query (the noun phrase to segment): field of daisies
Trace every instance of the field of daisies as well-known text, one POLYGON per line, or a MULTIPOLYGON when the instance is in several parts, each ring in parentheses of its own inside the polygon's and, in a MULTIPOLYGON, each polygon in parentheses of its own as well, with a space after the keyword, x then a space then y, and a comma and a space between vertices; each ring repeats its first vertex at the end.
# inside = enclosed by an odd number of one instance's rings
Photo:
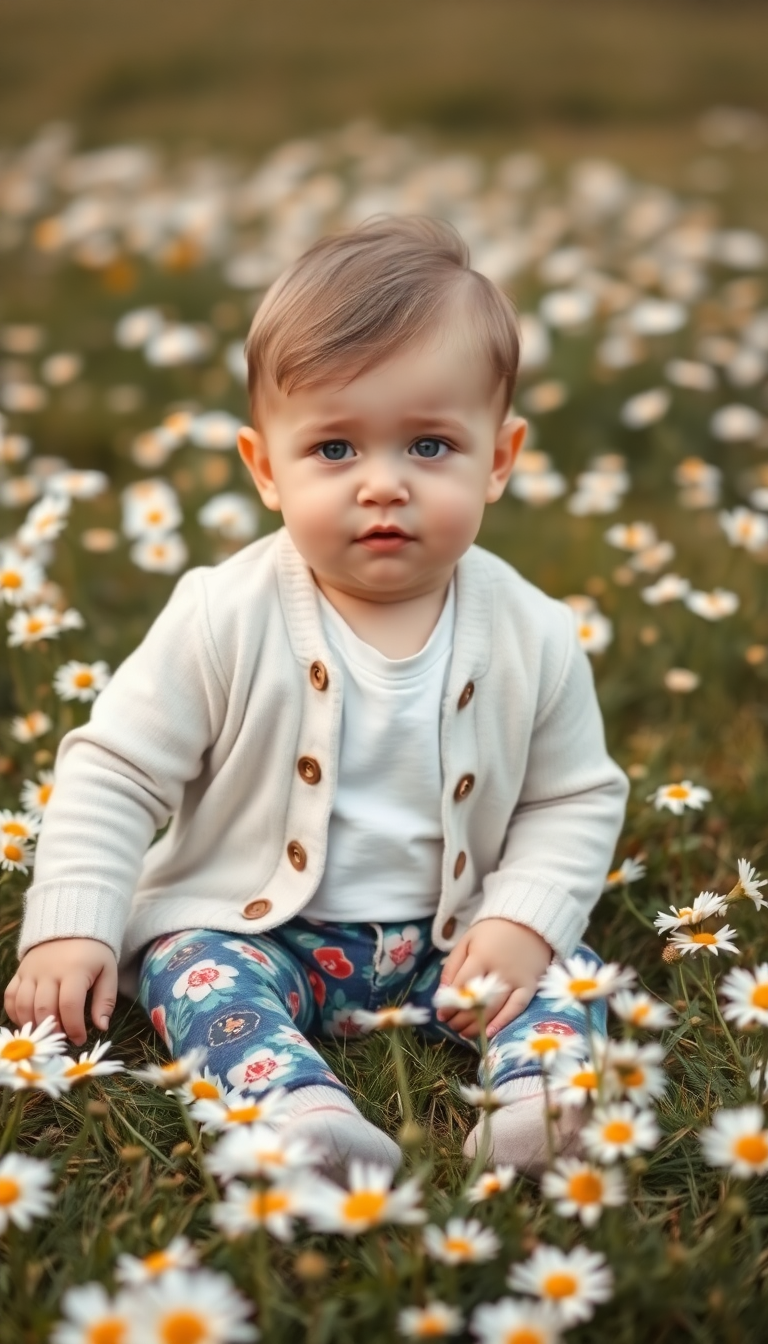
MULTIPOLYGON (((521 319, 523 363, 515 406, 531 427, 506 497, 487 512, 479 541, 569 606, 594 668, 611 750, 633 781, 625 829, 589 935, 606 964, 577 959, 549 968, 543 987, 554 1005, 582 1004, 583 1035, 535 1033, 519 1049, 542 1066, 551 1151, 540 1182, 493 1164, 482 1145, 471 1167, 460 1156, 465 1132, 505 1102, 503 1092, 476 1085, 472 1052, 420 1042, 407 1002, 349 1022, 346 1034, 320 1047, 367 1117, 399 1139, 405 1156, 397 1176, 354 1163, 340 1184, 309 1147, 278 1128, 281 1089, 231 1090, 195 1056, 170 1061, 139 1006, 120 1000, 110 1035, 75 1053, 53 1023, 0 1026, 0 1285, 3 1344, 237 1344, 241 1341, 330 1344, 440 1338, 491 1344, 759 1341, 768 1309, 768 876, 768 470, 768 242, 728 184, 768 149, 768 124, 752 112, 715 107, 691 130, 691 161, 679 191, 633 176, 617 162, 585 158, 558 169, 520 147, 495 160, 435 148, 362 122, 278 147, 260 163, 176 156, 133 143, 82 152, 73 127, 56 123, 0 155, 0 602, 6 631, 0 668, 0 970, 3 988, 13 974, 19 923, 62 735, 78 724, 190 565, 216 564, 281 520, 262 511, 234 448, 245 412, 243 340, 263 288, 320 233, 383 211, 432 213, 453 221, 471 245, 474 264, 513 294, 521 319), (582 1155, 557 1153, 558 1114, 582 1107, 582 1155), (596 1000, 608 1000, 609 1042, 590 1031, 596 1000)), ((483 978, 462 988, 487 1054, 484 1011, 495 986, 483 978)))

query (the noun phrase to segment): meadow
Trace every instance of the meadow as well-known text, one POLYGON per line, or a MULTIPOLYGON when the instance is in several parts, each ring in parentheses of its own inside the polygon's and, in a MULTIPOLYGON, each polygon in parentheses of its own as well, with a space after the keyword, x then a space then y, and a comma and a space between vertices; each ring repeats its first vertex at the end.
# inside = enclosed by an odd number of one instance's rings
POLYGON ((0 672, 1 976, 12 977, 20 916, 62 734, 88 718, 92 701, 191 565, 214 564, 281 522, 261 508, 235 451, 235 432, 246 412, 241 345, 257 301, 269 281, 318 234, 381 211, 433 213, 453 221, 470 243, 474 264, 508 290, 520 313, 524 359, 514 407, 530 421, 529 437, 504 498, 488 510, 478 540, 570 607, 593 665, 610 749, 632 780, 625 830, 589 935, 612 970, 586 990, 572 967, 565 995, 609 998, 612 1051, 585 1050, 578 1083, 552 1051, 552 1105, 584 1103, 594 1114, 592 1146, 578 1171, 553 1162, 542 1183, 462 1162, 461 1142, 479 1113, 458 1088, 475 1080, 470 1052, 422 1043, 408 1026, 383 1022, 367 1037, 323 1041, 322 1052, 367 1116, 405 1144, 400 1201, 364 1172, 350 1200, 298 1167, 287 1184, 254 1148, 239 1172, 251 1181, 235 1232, 233 1184, 214 1173, 237 1104, 193 1066, 161 1071, 168 1058, 138 1005, 120 1000, 103 1058, 94 1036, 81 1062, 0 1028, 0 1275, 6 1344, 51 1338, 59 1344, 223 1344, 230 1340, 338 1342, 450 1336, 490 1344, 549 1344, 554 1340, 757 1341, 766 1312, 768 956, 764 894, 768 651, 768 321, 764 209, 756 183, 768 143, 766 118, 733 108, 713 108, 685 133, 673 183, 609 158, 447 145, 360 119, 268 148, 254 165, 205 149, 116 144, 82 152, 66 123, 50 124, 6 153, 0 175, 0 595, 8 633, 0 672), (305 1194, 313 1183, 325 1194, 326 1223, 305 1194), (199 1099, 215 1103, 202 1130, 199 1099))

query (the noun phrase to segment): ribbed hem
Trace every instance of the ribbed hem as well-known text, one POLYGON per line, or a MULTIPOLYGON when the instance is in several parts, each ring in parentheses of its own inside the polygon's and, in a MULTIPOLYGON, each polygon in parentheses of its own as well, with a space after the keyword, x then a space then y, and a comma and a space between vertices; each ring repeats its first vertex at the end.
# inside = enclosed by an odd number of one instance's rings
POLYGON ((109 945, 118 961, 128 908, 128 903, 120 891, 106 884, 90 883, 74 885, 51 882, 29 888, 25 898, 25 911, 17 949, 19 960, 33 946, 53 939, 82 937, 95 939, 109 945))
POLYGON ((483 899, 472 920, 472 926, 483 918, 500 917, 509 919, 531 928, 549 943, 558 957, 563 958, 571 955, 588 923, 588 916, 581 905, 563 888, 555 884, 543 882, 534 875, 501 869, 488 875, 483 882, 483 899))

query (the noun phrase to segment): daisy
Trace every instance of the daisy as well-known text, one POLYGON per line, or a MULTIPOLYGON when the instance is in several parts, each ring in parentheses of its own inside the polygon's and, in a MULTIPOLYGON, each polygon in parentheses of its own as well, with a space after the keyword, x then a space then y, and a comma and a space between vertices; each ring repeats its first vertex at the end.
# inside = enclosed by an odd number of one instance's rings
POLYGON ((617 1158, 634 1156, 639 1150, 651 1150, 657 1143, 661 1135, 653 1115, 650 1111, 638 1111, 628 1102, 618 1102, 596 1110, 592 1119, 583 1129, 582 1138, 588 1153, 597 1161, 608 1163, 614 1162, 617 1158))
POLYGON ((23 606, 35 598, 43 584, 45 577, 42 567, 36 560, 22 556, 19 552, 7 547, 0 550, 0 598, 12 606, 23 606))
POLYGON ((131 548, 129 554, 133 563, 146 572, 177 573, 186 565, 189 555, 187 545, 179 533, 169 533, 165 535, 144 538, 136 542, 131 548))
POLYGON ((124 515, 122 527, 125 535, 133 539, 150 536, 162 539, 163 535, 174 531, 183 521, 183 515, 177 496, 173 493, 124 498, 124 515))
POLYGON ((557 1093, 557 1101, 567 1105, 584 1106, 588 1100, 597 1101, 600 1081, 595 1065, 585 1059, 577 1060, 563 1056, 555 1061, 549 1084, 552 1091, 557 1093))
POLYGON ((522 1062, 534 1061, 547 1068, 551 1067, 562 1054, 571 1055, 583 1053, 585 1045, 583 1036, 574 1030, 563 1030, 561 1023, 553 1024, 558 1029, 550 1029, 549 1023, 538 1023, 528 1030, 521 1040, 508 1042, 502 1047, 503 1057, 522 1062))
POLYGON ((28 610, 15 612, 6 624, 10 635, 7 641, 8 647, 18 647, 39 642, 45 639, 58 638, 59 630, 55 609, 47 604, 39 604, 28 610))
POLYGON ((725 898, 714 893, 704 891, 695 898, 692 906, 678 908, 670 905, 671 914, 660 911, 654 919, 654 924, 661 933, 693 924, 698 924, 711 917, 722 914, 726 903, 725 898))
POLYGON ((646 865, 631 858, 626 858, 618 868, 609 872, 605 880, 603 890, 606 891, 619 886, 627 885, 644 877, 646 873, 646 865))
POLYGON ((613 639, 613 626, 611 621, 601 613, 595 612, 590 615, 578 617, 576 621, 577 638, 582 648, 589 653, 603 653, 613 639))
POLYGON ((13 717, 11 724, 11 736, 20 743, 27 743, 48 732, 53 726, 52 721, 48 715, 40 711, 33 711, 26 715, 13 717))
POLYGON ((744 548, 750 551, 760 551, 768 542, 768 519, 763 514, 754 512, 742 506, 736 508, 731 512, 724 510, 719 513, 719 522, 731 546, 744 548))
POLYGON ((457 1089, 463 1100, 471 1105, 491 1111, 502 1108, 514 1100, 514 1096, 510 1095, 509 1084, 503 1084, 498 1087, 491 1087, 487 1088, 477 1085, 458 1084, 457 1089))
POLYGON ((132 1076, 166 1090, 172 1090, 178 1088, 188 1081, 194 1072, 198 1070, 206 1057, 206 1047, 195 1047, 177 1059, 165 1064, 149 1064, 144 1069, 131 1071, 132 1076))
POLYGON ((196 1071, 182 1086, 178 1091, 178 1096, 186 1105, 191 1106, 199 1100, 223 1100, 228 1092, 219 1075, 211 1072, 206 1064, 202 1072, 196 1071))
POLYGON ((607 530, 604 535, 609 544, 619 549, 631 552, 638 552, 647 550, 657 543, 658 539, 655 527, 650 523, 636 521, 630 524, 616 524, 607 530))
POLYGON ((464 1219, 460 1217, 449 1218, 444 1230, 432 1224, 425 1226, 423 1234, 425 1251, 432 1258, 446 1264, 477 1263, 491 1260, 501 1251, 501 1244, 496 1234, 491 1228, 485 1227, 476 1219, 464 1219))
POLYGON ((673 693, 686 694, 695 691, 701 684, 701 677, 692 670, 678 667, 672 667, 666 672, 663 679, 666 689, 673 693))
POLYGON ((432 999, 434 1006, 439 1009, 450 1008, 467 1009, 471 1011, 488 1008, 502 993, 508 993, 510 988, 494 971, 484 975, 473 976, 462 985, 446 984, 439 985, 432 999))
POLYGON ((406 1026, 417 1025, 422 1025, 430 1020, 430 1013, 429 1009, 406 1004, 401 1006, 384 1007, 375 1011, 370 1011, 363 1009, 355 1009, 351 1015, 353 1020, 361 1026, 364 1031, 385 1030, 406 1026))
MULTIPOLYGON (((191 1114, 206 1132, 224 1131, 236 1126, 252 1124, 258 1121, 271 1124, 279 1117, 289 1095, 284 1088, 274 1088, 258 1096, 235 1089, 228 1090, 218 1099, 202 1096, 192 1104, 191 1114)), ((193 1081, 186 1089, 193 1089, 195 1085, 193 1081)))
POLYGON ((13 1031, 5 1027, 0 1027, 0 1069, 12 1068, 21 1063, 34 1067, 44 1063, 52 1057, 60 1055, 65 1048, 66 1034, 62 1031, 54 1031, 57 1021, 54 1015, 48 1015, 35 1029, 30 1021, 24 1024, 21 1028, 13 1031))
POLYGON ((466 1192, 466 1196, 469 1202, 474 1204, 483 1201, 509 1189, 516 1175, 516 1171, 513 1165, 497 1165, 493 1170, 482 1173, 466 1192))
POLYGON ((742 1029, 756 1024, 768 1028, 768 963, 762 963, 752 971, 742 968, 734 968, 721 980, 720 991, 728 1001, 723 1010, 724 1017, 735 1021, 738 1028, 742 1029))
POLYGON ((713 955, 717 956, 720 951, 738 953, 738 946, 731 940, 735 935, 736 931, 726 924, 713 933, 702 930, 695 932, 689 932, 685 930, 675 930, 667 943, 679 952, 693 954, 705 950, 713 955))
POLYGON ((562 1326, 566 1328, 593 1317, 595 1305, 608 1301, 612 1297, 613 1275, 603 1255, 577 1245, 568 1253, 554 1246, 539 1245, 526 1262, 513 1266, 507 1279, 508 1286, 514 1291, 530 1294, 550 1303, 555 1310, 562 1326))
POLYGON ((132 1329, 129 1312, 134 1303, 133 1297, 124 1291, 111 1298, 100 1283, 91 1283, 67 1289, 61 1298, 61 1308, 65 1316, 54 1327, 50 1336, 50 1344, 87 1344, 99 1340, 109 1341, 113 1344, 129 1344, 132 1329))
POLYGON ((37 781, 25 780, 22 785, 20 799, 23 809, 37 819, 42 819, 54 788, 54 776, 53 771, 40 771, 37 777, 37 781))
POLYGON ((553 1169, 543 1174, 541 1187, 544 1197, 554 1200, 555 1211, 564 1217, 578 1216, 584 1226, 592 1227, 596 1224, 604 1207, 621 1205, 625 1202, 626 1192, 623 1177, 614 1169, 605 1169, 579 1159, 557 1159, 553 1169))
POLYGON ((660 786, 653 794, 648 796, 647 801, 653 801, 655 807, 658 811, 666 807, 676 815, 682 815, 686 807, 701 810, 705 803, 711 800, 712 796, 709 790, 701 786, 696 786, 688 779, 681 782, 660 786))
POLYGON ((12 1151, 0 1160, 0 1233, 4 1233, 10 1221, 23 1230, 28 1230, 33 1218, 45 1216, 50 1210, 55 1196, 46 1188, 52 1182, 53 1174, 50 1163, 34 1159, 12 1151))
POLYGON ((242 423, 238 418, 225 411, 211 411, 195 416, 190 427, 190 437, 195 446, 210 450, 225 451, 234 449, 237 444, 237 435, 242 423))
POLYGON ((235 1126, 228 1129, 205 1159, 207 1168, 224 1183, 238 1176, 276 1178, 291 1169, 312 1166, 324 1156, 306 1140, 279 1133, 268 1124, 257 1122, 235 1126))
POLYGON ((740 605, 740 600, 736 593, 716 587, 712 592, 700 591, 692 591, 688 593, 684 600, 686 606, 693 612, 701 617, 710 621, 715 621, 726 617, 734 613, 740 605))
POLYGON ((714 437, 724 442, 746 442, 756 439, 761 432, 764 424, 764 419, 757 410, 746 404, 734 403, 722 407, 712 415, 709 426, 710 431, 714 437))
POLYGON ((0 836, 0 868, 9 871, 21 871, 27 874, 32 861, 32 851, 23 841, 9 836, 0 836))
POLYGON ((197 1268, 191 1271, 172 1269, 145 1286, 139 1299, 135 1300, 135 1324, 137 1336, 145 1344, 165 1344, 169 1341, 194 1340, 196 1344, 238 1344, 259 1339, 259 1332, 256 1326, 247 1322, 252 1304, 240 1294, 227 1275, 204 1268, 197 1268))
POLYGON ((104 473, 97 470, 75 470, 67 469, 55 473, 48 479, 47 486, 52 493, 60 493, 79 500, 91 499, 105 492, 109 486, 109 477, 104 473))
POLYGON ((393 1172, 387 1167, 352 1159, 349 1165, 349 1189, 345 1190, 328 1182, 317 1181, 307 1189, 304 1204, 305 1215, 315 1230, 356 1235, 386 1223, 417 1224, 424 1222, 426 1215, 420 1204, 421 1188, 418 1178, 412 1177, 396 1188, 392 1188, 393 1172))
POLYGON ((555 1010, 568 1008, 575 1002, 582 1003, 605 997, 619 989, 629 987, 635 978, 636 972, 630 968, 621 969, 617 963, 606 963, 602 965, 578 954, 561 962, 552 962, 540 980, 538 992, 545 998, 552 1000, 555 1010))
POLYGON ((764 1174, 768 1169, 768 1132, 765 1128, 765 1119, 761 1106, 749 1105, 740 1108, 718 1111, 714 1116, 712 1126, 699 1133, 704 1158, 711 1166, 728 1166, 735 1177, 746 1177, 764 1174))
POLYGON ((198 521, 204 527, 218 530, 225 538, 233 540, 247 540, 255 537, 258 531, 258 514, 252 501, 243 495, 225 492, 210 498, 197 514, 198 521))
POLYGON ((671 562, 675 554, 675 547, 670 541, 661 541, 654 546, 635 553, 629 562, 632 569, 638 573, 649 574, 656 573, 671 562))
POLYGON ((165 1249, 151 1252, 141 1258, 123 1252, 118 1256, 115 1269, 115 1277, 118 1283, 127 1286, 133 1286, 143 1284, 172 1269, 194 1269, 198 1263, 197 1254, 193 1246, 186 1237, 180 1236, 173 1239, 165 1249))
POLYGON ((690 581, 674 573, 670 573, 661 577, 656 583, 641 590, 641 595, 644 601, 650 605, 658 605, 684 598, 690 592, 690 581))
POLYGON ((633 1026, 653 1030, 661 1030, 673 1025, 675 1017, 668 1005, 650 995, 645 990, 635 991, 621 991, 610 999, 611 1008, 622 1020, 633 1026))
POLYGON ((768 902, 763 898, 760 889, 768 884, 768 879, 759 879, 757 872, 745 859, 739 859, 737 863, 739 876, 736 886, 728 895, 727 900, 733 900, 745 897, 751 899, 757 909, 764 907, 768 902))
POLYGON ((438 1300, 433 1300, 423 1307, 410 1307, 401 1309, 398 1313, 397 1322, 399 1333, 407 1338, 416 1339, 435 1338, 457 1334, 463 1329, 463 1318, 458 1309, 438 1300))
POLYGON ((64 700, 76 699, 82 702, 92 701, 106 686, 110 678, 110 670, 108 664, 102 659, 90 665, 73 660, 58 667, 54 673, 53 684, 56 693, 64 700))
POLYGON ((17 535, 20 545, 31 548, 37 546, 40 541, 52 540, 58 537, 65 527, 70 509, 70 501, 66 496, 46 494, 33 506, 17 535))
POLYGON ((111 1045, 111 1041, 103 1041, 97 1043, 90 1052, 81 1052, 78 1061, 67 1055, 62 1056, 63 1074, 64 1078, 68 1079, 73 1083, 92 1077, 109 1075, 124 1071, 123 1061, 117 1060, 104 1061, 102 1057, 109 1049, 111 1045))
POLYGON ((661 1066, 665 1056, 664 1048, 655 1042, 642 1045, 632 1041, 606 1041, 602 1047, 603 1064, 616 1091, 627 1096, 637 1106, 643 1106, 652 1099, 662 1096, 667 1086, 667 1078, 661 1066))
POLYGON ((302 1194, 297 1185, 283 1181, 271 1183, 267 1189, 254 1188, 234 1180, 227 1188, 224 1199, 210 1208, 210 1219, 229 1239, 249 1233, 262 1225, 274 1236, 283 1241, 290 1241, 293 1236, 295 1219, 303 1215, 304 1209, 302 1194))
POLYGON ((474 1310, 471 1320, 471 1329, 481 1344, 557 1344, 561 1337, 558 1319, 549 1303, 527 1303, 511 1298, 503 1298, 492 1304, 483 1303, 474 1310))

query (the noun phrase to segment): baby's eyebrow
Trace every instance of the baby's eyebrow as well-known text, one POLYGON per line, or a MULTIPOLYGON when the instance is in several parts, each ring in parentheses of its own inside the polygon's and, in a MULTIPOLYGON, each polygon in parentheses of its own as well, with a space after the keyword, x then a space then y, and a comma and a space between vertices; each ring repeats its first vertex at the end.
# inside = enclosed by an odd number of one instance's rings
MULTIPOLYGON (((431 414, 427 412, 418 412, 404 417, 397 426, 405 433, 414 433, 419 431, 435 433, 443 432, 458 434, 467 428, 461 421, 438 412, 431 414)), ((299 427, 299 433, 319 438, 323 437, 340 436, 346 433, 356 434, 364 425, 364 419, 356 417, 340 417, 333 420, 318 422, 309 422, 299 427)))

